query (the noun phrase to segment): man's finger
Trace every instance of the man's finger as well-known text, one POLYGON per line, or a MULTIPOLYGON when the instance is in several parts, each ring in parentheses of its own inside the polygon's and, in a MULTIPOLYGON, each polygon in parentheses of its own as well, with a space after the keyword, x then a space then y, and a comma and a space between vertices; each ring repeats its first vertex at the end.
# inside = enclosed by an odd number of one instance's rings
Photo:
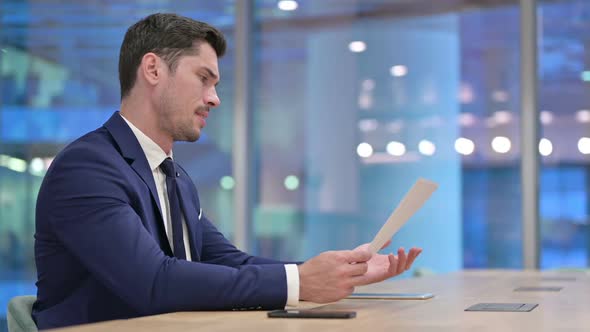
POLYGON ((369 260, 372 256, 372 255, 368 250, 368 249, 364 247, 362 248, 358 248, 354 250, 348 252, 346 259, 348 263, 365 262, 369 260))
POLYGON ((390 265, 388 269, 388 275, 393 276, 396 274, 398 263, 398 257, 392 254, 388 254, 390 255, 388 256, 390 265))
POLYGON ((387 247, 391 244, 392 240, 390 239, 379 249, 383 249, 387 247))
POLYGON ((422 249, 420 248, 412 248, 409 253, 408 256, 408 258, 406 264, 406 270, 408 270, 412 265, 414 261, 417 257, 422 251, 422 249))
POLYGON ((407 258, 405 251, 403 247, 402 247, 398 249, 398 264, 396 272, 396 274, 400 274, 405 271, 406 266, 406 262, 407 258))

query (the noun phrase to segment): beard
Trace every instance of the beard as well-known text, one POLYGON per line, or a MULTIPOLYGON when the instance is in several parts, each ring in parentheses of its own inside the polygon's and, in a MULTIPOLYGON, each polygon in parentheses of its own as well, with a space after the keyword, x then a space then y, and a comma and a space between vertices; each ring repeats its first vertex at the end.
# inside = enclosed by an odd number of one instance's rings
POLYGON ((159 122, 161 130, 169 135, 173 138, 173 141, 177 141, 196 142, 200 137, 200 128, 195 126, 194 121, 195 123, 196 112, 208 108, 205 106, 201 106, 197 109, 189 113, 184 105, 180 105, 177 98, 172 95, 170 90, 168 87, 163 95, 160 103, 159 122))
POLYGON ((172 135, 174 141, 180 141, 193 142, 197 141, 200 137, 200 128, 195 128, 194 123, 195 119, 193 118, 196 116, 193 111, 187 119, 177 119, 175 128, 172 135))

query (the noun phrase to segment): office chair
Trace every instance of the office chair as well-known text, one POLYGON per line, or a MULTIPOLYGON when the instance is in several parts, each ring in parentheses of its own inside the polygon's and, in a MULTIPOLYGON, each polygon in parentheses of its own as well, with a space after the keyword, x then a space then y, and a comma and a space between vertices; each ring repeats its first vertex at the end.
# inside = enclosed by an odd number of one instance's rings
POLYGON ((11 299, 8 304, 7 318, 8 328, 8 332, 28 332, 39 331, 31 315, 33 305, 36 300, 36 296, 16 296, 11 299))

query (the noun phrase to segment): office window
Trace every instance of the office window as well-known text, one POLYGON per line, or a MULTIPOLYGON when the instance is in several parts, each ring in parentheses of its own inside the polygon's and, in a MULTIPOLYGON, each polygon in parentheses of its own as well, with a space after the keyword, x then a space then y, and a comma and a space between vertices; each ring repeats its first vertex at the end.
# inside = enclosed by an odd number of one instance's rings
POLYGON ((522 266, 522 240, 520 153, 520 81, 519 64, 520 60, 519 39, 520 29, 519 8, 514 5, 469 10, 461 13, 461 86, 459 86, 461 138, 455 142, 455 149, 462 154, 462 211, 464 268, 518 268, 522 266))
POLYGON ((0 138, 0 319, 4 317, 7 303, 12 296, 23 294, 36 294, 33 256, 35 201, 43 176, 53 157, 72 140, 102 125, 119 106, 118 59, 119 48, 128 27, 141 18, 156 12, 174 12, 213 24, 225 33, 230 46, 226 55, 220 62, 222 81, 217 91, 223 101, 221 108, 213 111, 202 139, 197 144, 178 144, 175 149, 175 157, 192 176, 199 189, 205 212, 222 230, 231 235, 232 223, 232 200, 231 187, 221 185, 222 179, 231 179, 232 133, 227 129, 232 127, 234 1, 158 2, 132 1, 87 2, 75 1, 28 1, 7 0, 0 2, 0 138))
POLYGON ((586 34, 590 25, 590 5, 587 1, 569 0, 567 1, 544 1, 540 3, 538 12, 539 32, 539 107, 542 139, 539 144, 539 151, 542 161, 541 190, 540 194, 541 268, 585 267, 590 265, 590 125, 590 95, 588 89, 590 78, 590 63, 587 50, 590 45, 586 34))
POLYGON ((474 2, 467 8, 450 1, 440 1, 435 9, 427 2, 408 3, 392 1, 345 1, 336 6, 323 2, 299 1, 296 9, 288 11, 280 8, 276 1, 257 1, 259 29, 258 44, 254 46, 257 60, 255 104, 259 178, 258 202, 254 214, 255 245, 258 254, 302 259, 327 249, 347 249, 370 240, 414 181, 421 176, 440 182, 440 187, 423 209, 396 236, 392 247, 417 245, 426 248, 416 267, 427 267, 440 272, 469 267, 521 267, 519 120, 519 11, 517 5, 492 6, 489 2, 474 2))
POLYGON ((255 105, 259 155, 259 200, 255 211, 254 228, 258 254, 303 259, 328 249, 351 249, 364 242, 369 242, 404 194, 418 177, 429 178, 442 184, 440 189, 395 240, 394 246, 423 246, 426 250, 418 265, 430 265, 441 270, 461 268, 460 228, 460 158, 451 148, 460 128, 455 120, 461 108, 455 94, 459 82, 459 21, 457 15, 446 13, 422 17, 400 17, 395 10, 397 4, 374 1, 347 1, 336 7, 324 2, 303 1, 295 11, 282 11, 273 1, 259 1, 260 25, 257 55, 255 105), (428 141, 438 149, 434 155, 421 154, 419 150, 421 141, 428 141), (448 257, 444 264, 435 262, 437 251, 448 257), (444 216, 436 211, 445 210, 444 216))

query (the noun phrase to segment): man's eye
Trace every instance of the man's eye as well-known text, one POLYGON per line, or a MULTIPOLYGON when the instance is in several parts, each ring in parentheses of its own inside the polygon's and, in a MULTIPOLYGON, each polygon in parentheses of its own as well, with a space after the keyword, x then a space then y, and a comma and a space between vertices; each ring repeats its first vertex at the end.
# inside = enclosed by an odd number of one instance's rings
POLYGON ((206 76, 202 76, 202 74, 200 77, 202 82, 206 82, 208 78, 206 76))

